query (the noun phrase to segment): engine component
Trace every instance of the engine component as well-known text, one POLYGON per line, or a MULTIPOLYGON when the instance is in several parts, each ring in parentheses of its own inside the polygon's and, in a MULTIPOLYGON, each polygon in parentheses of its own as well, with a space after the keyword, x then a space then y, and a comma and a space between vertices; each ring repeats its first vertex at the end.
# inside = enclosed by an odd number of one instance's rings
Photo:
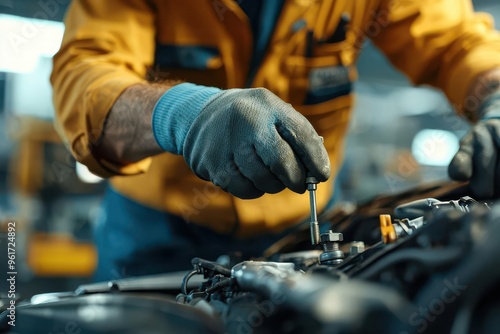
POLYGON ((394 220, 394 223, 391 222, 391 215, 380 215, 380 226, 382 238, 382 241, 386 244, 395 242, 401 237, 410 235, 416 230, 424 225, 424 218, 422 217, 416 218, 412 220, 407 219, 407 218, 399 220, 394 220))
MULTIPOLYGON (((441 199, 428 198, 397 206, 393 220, 390 215, 379 216, 396 206, 393 199, 380 199, 367 206, 375 209, 370 217, 348 225, 370 231, 364 234, 356 234, 333 223, 328 231, 317 236, 322 249, 311 250, 309 225, 300 232, 301 240, 290 234, 280 245, 285 251, 246 261, 222 255, 216 262, 198 258, 192 260, 193 270, 180 276, 168 274, 153 277, 131 278, 82 286, 72 293, 38 295, 18 305, 16 317, 23 328, 9 328, 5 312, 0 315, 0 332, 61 332, 69 330, 95 334, 116 332, 125 333, 147 332, 152 333, 172 332, 179 333, 353 333, 385 332, 390 334, 413 333, 497 333, 500 304, 500 244, 497 239, 500 232, 500 207, 478 202, 462 194, 441 199), (341 244, 346 240, 360 240, 341 244)), ((441 197, 427 194, 421 197, 441 197)))
POLYGON ((342 233, 334 233, 331 229, 320 235, 321 244, 323 247, 323 252, 320 256, 320 263, 328 265, 337 265, 343 262, 344 257, 344 253, 339 247, 339 241, 343 241, 343 237, 342 233))
POLYGON ((364 242, 360 241, 354 241, 352 242, 351 242, 349 250, 350 255, 353 256, 361 253, 364 252, 365 248, 365 246, 364 242))
POLYGON ((387 244, 396 242, 399 238, 411 235, 417 230, 426 224, 424 216, 432 212, 436 212, 439 210, 457 210, 463 212, 469 212, 475 206, 483 206, 490 210, 489 203, 480 203, 467 195, 458 200, 454 200, 443 202, 433 198, 429 198, 408 203, 397 207, 395 210, 396 215, 400 216, 405 215, 412 217, 414 219, 405 218, 392 220, 391 215, 380 215, 380 230, 383 242, 387 244))

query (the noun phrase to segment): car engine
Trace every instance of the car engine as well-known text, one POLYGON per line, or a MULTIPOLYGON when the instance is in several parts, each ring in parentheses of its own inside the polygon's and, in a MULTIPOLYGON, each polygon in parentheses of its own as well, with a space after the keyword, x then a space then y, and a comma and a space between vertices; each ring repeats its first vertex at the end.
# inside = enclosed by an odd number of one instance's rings
POLYGON ((340 207, 327 217, 328 224, 320 224, 318 245, 311 245, 311 234, 308 226, 291 233, 265 251, 260 258, 243 259, 237 254, 223 254, 215 261, 199 258, 192 259, 193 269, 186 274, 165 274, 84 285, 72 292, 42 294, 20 303, 17 310, 18 326, 9 329, 5 311, 0 317, 0 331, 14 330, 20 333, 316 333, 497 333, 500 325, 500 207, 490 200, 470 198, 467 185, 455 183, 440 183, 426 186, 397 195, 381 197, 356 208, 340 207))

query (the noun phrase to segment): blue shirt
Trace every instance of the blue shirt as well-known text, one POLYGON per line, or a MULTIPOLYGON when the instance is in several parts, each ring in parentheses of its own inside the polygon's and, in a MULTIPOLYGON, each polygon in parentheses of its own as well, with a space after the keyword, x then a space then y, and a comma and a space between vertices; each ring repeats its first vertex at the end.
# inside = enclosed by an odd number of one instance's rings
POLYGON ((247 85, 251 84, 259 67, 262 62, 267 49, 275 27, 283 6, 284 0, 236 0, 240 6, 249 18, 254 39, 254 45, 249 75, 247 79, 247 85))

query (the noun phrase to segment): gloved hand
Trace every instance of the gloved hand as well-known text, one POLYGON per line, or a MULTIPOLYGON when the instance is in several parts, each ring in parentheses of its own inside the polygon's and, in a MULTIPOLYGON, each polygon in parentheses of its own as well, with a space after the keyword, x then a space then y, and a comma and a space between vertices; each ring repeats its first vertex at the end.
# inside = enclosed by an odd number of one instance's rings
POLYGON ((201 179, 209 180, 231 194, 241 198, 257 198, 266 193, 276 193, 286 188, 302 194, 306 190, 305 179, 308 170, 320 181, 326 181, 330 173, 330 165, 328 156, 321 139, 306 118, 268 90, 260 88, 254 89, 238 89, 222 90, 184 83, 172 88, 161 97, 153 112, 153 132, 158 143, 164 150, 176 154, 182 154, 190 167, 201 179))
POLYGON ((470 181, 470 186, 475 196, 483 198, 489 198, 500 195, 500 93, 495 93, 485 100, 480 110, 481 119, 462 140, 459 150, 453 159, 449 166, 448 171, 451 178, 460 181, 470 181))

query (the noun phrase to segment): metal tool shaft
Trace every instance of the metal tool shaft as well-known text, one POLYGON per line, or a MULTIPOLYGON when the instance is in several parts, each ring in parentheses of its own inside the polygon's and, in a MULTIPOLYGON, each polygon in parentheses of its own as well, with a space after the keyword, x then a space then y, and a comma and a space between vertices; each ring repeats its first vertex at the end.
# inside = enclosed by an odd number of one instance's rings
POLYGON ((311 219, 311 222, 316 221, 317 221, 317 205, 316 201, 315 190, 311 190, 313 191, 310 191, 310 203, 311 211, 310 215, 311 219))
POLYGON ((320 238, 320 234, 317 213, 316 192, 318 181, 315 177, 308 173, 306 180, 307 188, 309 192, 310 198, 310 222, 311 242, 313 246, 319 244, 320 238))

